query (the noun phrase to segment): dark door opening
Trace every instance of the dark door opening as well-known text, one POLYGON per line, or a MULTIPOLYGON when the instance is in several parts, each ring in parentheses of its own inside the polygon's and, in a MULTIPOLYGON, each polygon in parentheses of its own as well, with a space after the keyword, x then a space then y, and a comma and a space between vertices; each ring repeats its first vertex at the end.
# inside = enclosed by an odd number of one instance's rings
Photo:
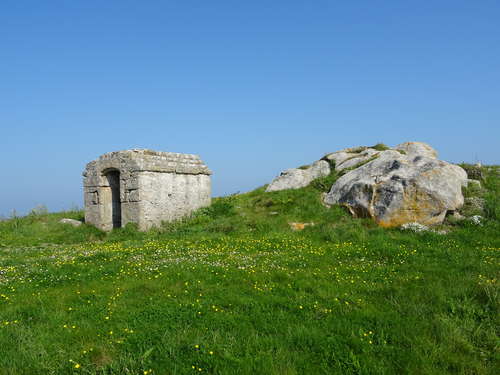
POLYGON ((111 195, 112 203, 111 201, 112 213, 112 220, 113 228, 119 228, 122 226, 121 211, 120 188, 120 171, 114 170, 107 173, 106 175, 111 191, 111 195))

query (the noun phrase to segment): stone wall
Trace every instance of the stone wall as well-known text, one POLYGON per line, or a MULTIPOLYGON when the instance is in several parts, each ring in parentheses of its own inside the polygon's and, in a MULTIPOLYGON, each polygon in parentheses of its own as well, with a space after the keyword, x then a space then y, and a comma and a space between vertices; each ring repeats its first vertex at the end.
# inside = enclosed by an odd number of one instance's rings
POLYGON ((178 219, 201 207, 209 205, 211 198, 211 188, 210 171, 197 155, 161 152, 149 150, 125 150, 106 154, 87 164, 84 174, 84 189, 85 221, 103 230, 110 230, 114 227, 125 226, 128 222, 136 223, 141 231, 159 225, 163 221, 170 221, 178 219), (117 187, 115 181, 119 181, 117 187))
POLYGON ((141 203, 142 213, 139 217, 139 228, 148 228, 162 221, 172 221, 187 215, 198 208, 210 205, 211 197, 210 176, 201 174, 197 175, 169 173, 141 172, 139 175, 139 198, 141 203))

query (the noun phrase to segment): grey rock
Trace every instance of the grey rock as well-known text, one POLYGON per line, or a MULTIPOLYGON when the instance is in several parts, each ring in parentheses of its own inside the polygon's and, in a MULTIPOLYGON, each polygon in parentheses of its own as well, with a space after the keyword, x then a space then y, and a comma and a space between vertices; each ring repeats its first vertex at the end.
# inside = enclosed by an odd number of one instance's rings
POLYGON ((336 164, 335 170, 340 171, 350 168, 354 167, 367 161, 377 156, 381 153, 379 151, 369 148, 350 158, 345 160, 339 164, 336 164))
POLYGON ((300 169, 296 168, 290 169, 284 171, 270 183, 266 190, 268 192, 290 189, 298 189, 307 186, 315 179, 320 177, 330 175, 330 167, 328 162, 324 160, 318 160, 309 167, 305 169, 300 169))
POLYGON ((417 222, 409 222, 411 223, 406 223, 402 225, 401 225, 400 229, 405 230, 416 232, 416 233, 429 231, 429 227, 421 224, 417 222))
POLYGON ((435 150, 429 145, 425 143, 421 142, 406 142, 398 145, 393 149, 403 151, 408 158, 414 158, 419 156, 424 157, 432 158, 436 159, 438 154, 436 150, 435 150))
POLYGON ((403 230, 411 231, 417 233, 429 232, 441 235, 446 235, 448 232, 444 230, 433 230, 427 226, 421 224, 417 222, 410 222, 412 223, 408 223, 401 225, 400 229, 403 230))
POLYGON ((448 210, 455 210, 461 207, 463 203, 461 188, 466 182, 467 176, 462 168, 436 159, 432 149, 421 144, 408 142, 397 147, 405 148, 405 154, 392 150, 380 152, 376 158, 340 177, 332 187, 324 199, 326 204, 340 204, 346 206, 355 217, 371 217, 380 225, 386 227, 399 226, 406 223, 415 222, 425 225, 437 224, 442 222, 448 210), (421 156, 426 153, 430 153, 434 157, 421 156))
POLYGON ((82 225, 82 222, 80 221, 68 218, 64 218, 60 220, 59 219, 59 223, 72 225, 74 227, 78 227, 82 225))
POLYGON ((345 161, 358 156, 359 154, 360 153, 356 153, 348 152, 344 150, 332 153, 326 155, 323 159, 334 162, 336 167, 337 166, 341 164, 345 161))
POLYGON ((476 225, 482 226, 484 220, 482 216, 478 215, 475 215, 470 218, 470 220, 471 222, 476 225))

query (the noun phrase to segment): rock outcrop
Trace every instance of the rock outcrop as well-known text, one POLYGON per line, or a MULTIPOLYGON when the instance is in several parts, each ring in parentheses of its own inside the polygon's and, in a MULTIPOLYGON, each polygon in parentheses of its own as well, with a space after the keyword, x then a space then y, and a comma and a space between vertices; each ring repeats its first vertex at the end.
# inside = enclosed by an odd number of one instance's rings
POLYGON ((58 221, 63 224, 68 224, 74 227, 78 227, 82 225, 82 222, 78 220, 67 218, 62 218, 62 219, 58 221))
POLYGON ((276 191, 290 189, 296 189, 304 187, 310 184, 312 180, 320 177, 329 175, 331 171, 328 161, 320 160, 303 169, 299 168, 288 169, 284 171, 270 183, 266 190, 266 192, 276 191))
POLYGON ((424 225, 434 225, 442 222, 448 211, 454 211, 460 208, 464 203, 462 187, 467 185, 467 174, 461 167, 437 159, 437 152, 430 145, 420 142, 406 142, 391 148, 384 145, 350 148, 328 154, 307 169, 290 169, 285 171, 270 184, 266 191, 270 191, 306 187, 313 179, 330 174, 330 164, 340 176, 323 199, 326 205, 340 204, 346 207, 356 217, 371 217, 380 225, 386 227, 400 226, 407 223, 418 223, 424 225))
POLYGON ((467 175, 462 168, 437 159, 412 153, 406 155, 393 150, 381 151, 376 158, 359 167, 348 172, 337 180, 325 198, 325 204, 340 204, 348 208, 355 217, 371 217, 382 226, 387 227, 399 226, 406 223, 415 222, 425 225, 441 224, 448 210, 455 210, 461 207, 464 201, 461 189, 466 183, 467 175))

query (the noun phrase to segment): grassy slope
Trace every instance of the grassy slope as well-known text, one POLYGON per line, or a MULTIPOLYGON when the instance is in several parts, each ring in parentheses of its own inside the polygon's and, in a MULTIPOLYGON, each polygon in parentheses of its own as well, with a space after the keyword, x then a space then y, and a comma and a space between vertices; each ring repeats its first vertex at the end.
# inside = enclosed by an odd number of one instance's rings
POLYGON ((498 347, 499 308, 498 299, 499 248, 499 179, 495 173, 485 171, 483 182, 489 189, 480 193, 487 199, 487 222, 479 227, 463 222, 443 226, 452 232, 445 236, 431 233, 419 234, 380 229, 368 220, 353 220, 340 207, 323 208, 318 195, 336 176, 319 180, 306 189, 268 193, 261 189, 245 194, 217 199, 211 207, 200 211, 192 218, 142 234, 131 226, 106 234, 88 226, 77 228, 56 223, 62 217, 80 218, 81 212, 29 216, 0 223, 0 374, 95 373, 106 374, 181 373, 273 373, 278 374, 329 373, 418 373, 429 374, 456 373, 493 374, 499 366, 498 347), (291 232, 288 222, 315 222, 302 232, 291 232))

